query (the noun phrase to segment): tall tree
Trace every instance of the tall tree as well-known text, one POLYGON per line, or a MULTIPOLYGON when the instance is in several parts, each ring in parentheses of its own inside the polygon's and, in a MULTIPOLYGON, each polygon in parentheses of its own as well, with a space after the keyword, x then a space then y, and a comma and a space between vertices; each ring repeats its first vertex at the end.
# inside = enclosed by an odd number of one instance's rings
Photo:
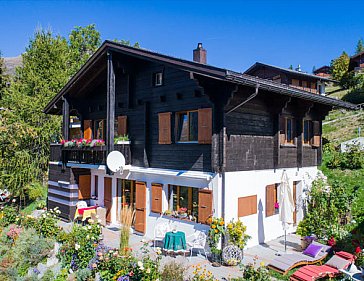
POLYGON ((92 24, 85 27, 76 26, 71 32, 69 36, 69 57, 70 71, 70 75, 72 75, 78 71, 79 69, 96 50, 97 50, 101 43, 101 38, 100 34, 96 29, 95 24, 92 24))
MULTIPOLYGON (((3 95, 7 85, 8 80, 8 76, 4 73, 6 73, 6 68, 4 60, 2 57, 2 54, 0 50, 0 102, 3 95)), ((1 101, 0 103, 0 108, 1 106, 1 101)))
POLYGON ((131 45, 130 40, 126 40, 120 39, 122 40, 116 39, 112 40, 117 43, 118 43, 128 46, 132 46, 132 47, 136 48, 140 48, 140 44, 137 42, 136 42, 132 45, 131 45))
POLYGON ((51 31, 38 30, 30 41, 26 51, 22 56, 23 66, 16 69, 16 76, 9 89, 5 92, 2 101, 6 110, 1 111, 0 120, 0 188, 7 188, 15 194, 24 198, 27 189, 35 182, 44 182, 48 165, 49 147, 50 141, 60 135, 61 121, 58 116, 46 115, 42 111, 46 104, 56 95, 82 63, 88 59, 99 44, 99 34, 92 26, 84 28, 78 27, 71 32, 69 43, 64 37, 53 35, 51 31))
POLYGON ((358 53, 364 52, 364 44, 363 39, 359 39, 357 43, 356 48, 355 54, 360 54, 358 53))
POLYGON ((337 58, 331 61, 331 67, 332 75, 335 80, 341 81, 342 79, 348 71, 349 63, 350 59, 348 55, 344 50, 341 55, 337 58))

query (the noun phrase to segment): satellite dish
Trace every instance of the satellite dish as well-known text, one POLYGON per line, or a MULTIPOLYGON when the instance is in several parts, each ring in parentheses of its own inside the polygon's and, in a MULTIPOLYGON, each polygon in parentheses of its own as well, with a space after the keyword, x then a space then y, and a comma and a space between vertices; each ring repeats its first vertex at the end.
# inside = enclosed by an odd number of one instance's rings
POLYGON ((125 166, 125 158, 123 154, 121 152, 117 151, 113 151, 108 154, 106 163, 108 168, 113 172, 115 173, 118 172, 122 173, 125 166))

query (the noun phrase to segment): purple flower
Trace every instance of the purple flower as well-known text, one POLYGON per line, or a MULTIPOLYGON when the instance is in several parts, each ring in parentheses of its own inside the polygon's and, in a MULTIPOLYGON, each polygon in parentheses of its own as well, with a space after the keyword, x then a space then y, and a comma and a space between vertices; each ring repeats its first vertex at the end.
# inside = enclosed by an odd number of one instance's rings
POLYGON ((125 276, 121 276, 116 280, 119 281, 129 281, 130 280, 128 275, 123 275, 125 276))
POLYGON ((37 275, 41 272, 36 268, 37 267, 33 268, 33 273, 37 274, 37 275))

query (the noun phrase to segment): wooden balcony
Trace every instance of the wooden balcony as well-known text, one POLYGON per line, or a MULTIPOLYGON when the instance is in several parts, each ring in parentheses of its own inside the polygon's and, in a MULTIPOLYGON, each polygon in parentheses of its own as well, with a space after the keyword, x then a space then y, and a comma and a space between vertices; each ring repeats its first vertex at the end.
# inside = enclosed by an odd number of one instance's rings
MULTIPOLYGON (((60 144, 51 144, 50 149, 50 161, 62 162, 63 166, 68 163, 87 164, 102 165, 106 165, 107 150, 107 146, 83 147, 64 147, 60 144)), ((131 153, 130 144, 115 144, 114 146, 115 150, 120 151, 124 156, 126 161, 126 165, 131 164, 131 153)))

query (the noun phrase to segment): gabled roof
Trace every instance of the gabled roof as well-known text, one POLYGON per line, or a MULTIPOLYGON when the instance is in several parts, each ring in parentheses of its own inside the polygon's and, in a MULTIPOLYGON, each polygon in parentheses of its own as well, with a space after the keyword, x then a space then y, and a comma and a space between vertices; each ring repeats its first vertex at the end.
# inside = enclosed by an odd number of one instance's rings
POLYGON ((257 62, 249 68, 244 72, 244 74, 248 74, 252 75, 252 74, 255 70, 261 68, 259 67, 264 67, 273 69, 286 73, 292 74, 298 76, 307 77, 315 79, 324 81, 337 82, 337 81, 327 78, 320 76, 299 71, 291 69, 281 67, 268 64, 259 62, 257 62))
POLYGON ((314 71, 314 75, 316 73, 321 73, 319 72, 326 69, 330 69, 332 67, 325 65, 322 66, 318 68, 314 71))
POLYGON ((364 51, 362 52, 361 52, 350 57, 350 59, 354 59, 358 57, 360 57, 364 55, 364 51))
MULTIPOLYGON (((158 62, 179 69, 215 79, 222 80, 227 82, 255 87, 259 83, 259 87, 278 94, 293 96, 332 106, 342 107, 349 109, 356 109, 356 105, 315 94, 313 94, 285 85, 260 78, 253 77, 249 75, 240 73, 217 67, 177 58, 139 48, 135 48, 111 41, 105 41, 101 46, 69 81, 62 89, 48 104, 43 111, 50 114, 56 103, 60 101, 64 95, 68 93, 81 78, 83 78, 92 67, 103 58, 107 51, 111 51, 121 53, 133 57, 150 61, 158 62)), ((319 79, 324 80, 324 78, 315 75, 319 79)))

